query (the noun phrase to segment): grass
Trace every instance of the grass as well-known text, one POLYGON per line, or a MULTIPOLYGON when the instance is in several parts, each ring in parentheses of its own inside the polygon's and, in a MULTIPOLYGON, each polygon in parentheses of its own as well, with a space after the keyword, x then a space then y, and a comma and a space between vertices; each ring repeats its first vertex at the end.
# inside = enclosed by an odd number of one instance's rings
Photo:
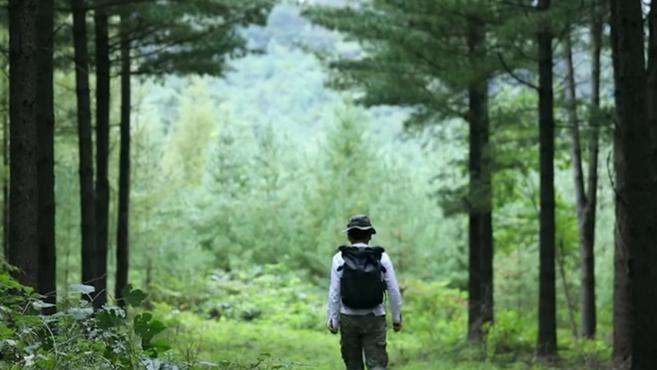
MULTIPOLYGON (((270 369, 281 368, 331 370, 344 368, 339 351, 339 335, 333 335, 326 331, 288 328, 284 325, 276 326, 267 323, 224 320, 216 321, 202 318, 192 313, 172 311, 164 315, 170 327, 166 339, 173 345, 174 351, 171 355, 193 368, 256 369, 270 369)), ((524 363, 504 365, 464 359, 456 360, 446 356, 441 358, 442 350, 426 348, 416 336, 389 331, 388 344, 391 369, 414 370, 447 370, 462 369, 466 370, 503 369, 529 369, 534 368, 524 363)))
MULTIPOLYGON (((339 349, 339 335, 332 335, 322 325, 325 316, 324 291, 278 265, 272 265, 255 272, 225 274, 201 289, 187 289, 191 293, 202 291, 210 298, 200 299, 191 313, 189 305, 176 305, 176 299, 169 303, 156 304, 155 314, 170 327, 164 334, 172 349, 167 355, 170 360, 187 368, 254 369, 344 369, 339 349), (221 315, 220 319, 209 318, 221 315)), ((439 282, 425 282, 406 279, 404 283, 406 287, 405 306, 405 327, 402 333, 388 332, 389 368, 394 370, 429 369, 441 370, 532 369, 561 369, 584 370, 605 368, 612 353, 607 340, 586 341, 575 338, 564 327, 559 330, 559 352, 561 357, 556 364, 540 364, 534 357, 536 331, 535 318, 518 311, 500 308, 497 312, 495 325, 490 329, 486 348, 466 344, 464 338, 467 322, 467 301, 463 292, 449 288, 439 282)))

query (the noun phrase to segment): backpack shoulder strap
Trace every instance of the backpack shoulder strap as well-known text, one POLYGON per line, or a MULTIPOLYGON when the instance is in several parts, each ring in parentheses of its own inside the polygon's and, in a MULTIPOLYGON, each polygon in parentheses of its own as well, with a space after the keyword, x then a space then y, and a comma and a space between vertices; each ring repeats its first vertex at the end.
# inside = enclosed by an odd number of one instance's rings
POLYGON ((379 254, 383 254, 385 251, 386 250, 382 247, 377 245, 377 246, 372 247, 372 250, 379 254))
MULTIPOLYGON (((382 256, 382 255, 385 251, 385 249, 383 247, 379 246, 375 246, 371 248, 373 253, 375 254, 380 264, 382 256)), ((382 272, 384 273, 387 271, 385 267, 381 264, 381 266, 380 267, 382 272)))
MULTIPOLYGON (((338 251, 343 254, 343 259, 345 253, 349 253, 350 248, 354 248, 346 245, 342 245, 338 247, 337 251, 338 251)), ((337 271, 342 271, 344 267, 344 262, 342 265, 338 266, 337 271)))

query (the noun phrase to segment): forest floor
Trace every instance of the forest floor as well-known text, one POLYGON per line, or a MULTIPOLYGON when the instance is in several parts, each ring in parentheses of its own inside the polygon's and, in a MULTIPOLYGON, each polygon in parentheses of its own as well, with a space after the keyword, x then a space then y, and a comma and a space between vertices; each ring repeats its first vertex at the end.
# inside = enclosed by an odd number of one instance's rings
MULTIPOLYGON (((202 279, 200 284, 185 280, 187 288, 175 287, 170 292, 185 292, 162 296, 154 306, 154 315, 169 327, 163 334, 165 341, 173 348, 164 356, 186 368, 253 369, 343 369, 339 346, 339 335, 331 335, 323 324, 325 317, 325 290, 281 265, 267 265, 257 269, 236 270, 230 273, 217 272, 212 279, 202 279)), ((478 370, 495 369, 605 369, 611 354, 606 332, 601 334, 599 340, 589 341, 574 338, 568 328, 559 328, 559 353, 561 358, 553 367, 536 362, 534 355, 536 333, 535 318, 510 309, 497 309, 496 323, 489 331, 486 347, 471 346, 464 341, 464 333, 467 323, 467 301, 463 292, 450 288, 440 282, 428 282, 407 278, 403 280, 405 288, 405 327, 399 334, 388 330, 388 348, 391 369, 450 369, 478 370)))
MULTIPOLYGON (((257 323, 250 323, 230 321, 214 321, 201 318, 191 314, 181 314, 183 319, 180 325, 172 328, 170 340, 187 362, 200 368, 216 366, 223 368, 257 368, 268 369, 272 368, 341 369, 343 365, 339 350, 339 335, 333 335, 315 330, 303 329, 291 329, 283 325, 279 327, 257 323)), ((510 367, 500 367, 480 362, 457 362, 447 359, 437 359, 409 334, 389 331, 388 346, 390 357, 390 369, 414 369, 493 369, 510 368, 527 369, 526 363, 510 367)))
MULTIPOLYGON (((243 322, 227 320, 209 320, 191 313, 177 313, 177 324, 170 327, 168 339, 177 353, 178 361, 182 361, 192 368, 253 369, 309 369, 330 370, 343 368, 339 350, 339 336, 318 330, 289 328, 284 325, 277 326, 255 322, 243 322)), ((472 370, 505 369, 603 369, 607 367, 600 364, 594 365, 568 361, 554 366, 548 366, 537 364, 527 357, 503 361, 489 361, 481 359, 475 354, 469 359, 461 353, 451 355, 449 350, 444 348, 428 348, 412 334, 389 332, 388 343, 391 369, 410 370, 452 370, 457 369, 472 370)))

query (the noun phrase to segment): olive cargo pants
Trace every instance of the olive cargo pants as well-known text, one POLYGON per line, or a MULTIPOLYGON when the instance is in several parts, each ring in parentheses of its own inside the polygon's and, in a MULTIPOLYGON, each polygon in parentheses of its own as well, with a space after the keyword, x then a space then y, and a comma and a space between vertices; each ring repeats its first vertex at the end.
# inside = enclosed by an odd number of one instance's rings
POLYGON ((363 352, 365 356, 365 362, 368 368, 372 370, 383 370, 387 368, 388 362, 388 356, 386 350, 386 321, 385 316, 363 315, 348 315, 340 314, 340 321, 341 345, 341 354, 346 366, 347 370, 360 370, 364 369, 363 360, 363 352))

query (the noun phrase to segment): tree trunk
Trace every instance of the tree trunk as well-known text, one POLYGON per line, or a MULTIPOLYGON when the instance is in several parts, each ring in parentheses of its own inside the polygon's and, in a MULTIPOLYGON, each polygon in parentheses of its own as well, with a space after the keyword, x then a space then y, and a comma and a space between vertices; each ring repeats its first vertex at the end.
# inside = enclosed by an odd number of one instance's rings
MULTIPOLYGON (((44 295, 47 303, 56 304, 56 260, 55 237, 54 146, 53 46, 54 28, 54 0, 39 0, 38 23, 39 30, 37 38, 38 47, 37 72, 37 110, 38 162, 37 166, 39 211, 38 230, 39 245, 38 290, 40 294, 44 295)), ((54 306, 43 310, 45 314, 53 314, 55 310, 54 306)))
MULTIPOLYGON (((554 150, 555 132, 554 115, 552 35, 547 17, 541 21, 537 37, 539 60, 539 137, 540 159, 540 216, 539 249, 540 260, 539 275, 539 327, 537 352, 540 357, 551 357, 557 354, 556 314, 555 259, 555 200, 554 177, 554 150)), ((550 4, 550 0, 540 0, 538 4, 539 11, 544 13, 548 11, 550 4)))
POLYGON ((82 272, 81 281, 86 284, 94 284, 95 270, 94 260, 95 256, 95 214, 93 172, 93 157, 90 100, 89 83, 89 67, 86 26, 86 10, 84 0, 70 0, 73 14, 73 29, 74 55, 76 71, 76 87, 77 109, 79 152, 79 167, 81 219, 81 226, 82 246, 81 250, 82 272))
MULTIPOLYGON (((621 226, 628 227, 626 219, 627 207, 623 205, 621 192, 626 190, 625 184, 621 183, 627 175, 621 161, 623 148, 620 138, 621 131, 618 126, 621 122, 625 125, 636 123, 631 120, 627 99, 631 99, 627 94, 632 90, 627 86, 621 86, 626 83, 628 70, 635 69, 643 69, 643 48, 636 45, 636 40, 632 41, 634 45, 622 45, 634 38, 643 39, 643 31, 634 30, 634 34, 628 36, 628 30, 623 28, 623 21, 629 17, 622 14, 624 8, 619 0, 610 0, 611 17, 610 21, 611 29, 612 60, 613 64, 616 100, 616 111, 618 122, 614 131, 614 161, 616 176, 614 187, 616 208, 616 218, 614 262, 613 322, 613 358, 616 368, 629 368, 632 347, 631 342, 631 288, 628 268, 630 259, 628 245, 621 230, 621 226), (642 56, 634 63, 640 66, 632 66, 624 54, 629 53, 642 56), (619 90, 624 87, 624 91, 619 90)), ((635 89, 643 90, 643 73, 634 72, 633 78, 638 84, 635 89)), ((642 118, 641 104, 637 106, 637 121, 642 118)), ((634 8, 638 1, 631 1, 634 8)))
POLYGON ((647 78, 647 113, 652 137, 651 138, 653 143, 657 146, 657 60, 657 1, 651 1, 650 10, 647 18, 648 22, 649 35, 648 44, 648 55, 647 78))
POLYGON ((481 252, 482 316, 484 324, 492 324, 494 320, 494 246, 492 218, 493 209, 492 194, 493 185, 492 182, 492 161, 489 144, 490 138, 490 124, 488 106, 488 93, 489 81, 486 76, 481 82, 480 91, 482 98, 480 136, 480 140, 482 156, 481 177, 481 221, 480 228, 481 252))
MULTIPOLYGON (((485 94, 482 94, 481 84, 477 81, 472 81, 468 90, 469 104, 468 122, 469 126, 469 194, 468 198, 469 226, 469 259, 468 306, 468 340, 473 341, 479 341, 484 337, 482 310, 483 297, 482 292, 482 246, 481 241, 482 217, 480 203, 480 195, 482 158, 481 137, 482 123, 485 94)), ((476 68, 476 59, 481 47, 483 30, 477 20, 469 20, 468 25, 468 33, 467 40, 472 68, 476 68)))
POLYGON ((581 283, 582 335, 586 338, 594 338, 596 334, 597 317, 596 313, 595 278, 595 256, 594 252, 597 203, 599 143, 600 96, 601 60, 603 23, 603 10, 593 2, 593 19, 591 27, 591 110, 589 123, 590 129, 589 146, 589 165, 588 172, 587 201, 583 213, 582 225, 580 230, 581 248, 581 262, 582 268, 581 283))
POLYGON ((115 292, 115 296, 119 305, 124 306, 123 291, 127 286, 128 282, 129 262, 129 212, 130 190, 130 153, 131 99, 131 71, 130 44, 127 23, 126 14, 121 14, 121 117, 120 142, 119 187, 119 198, 117 230, 117 243, 116 256, 117 264, 115 292))
MULTIPOLYGON (((9 255, 8 233, 9 229, 9 146, 9 98, 10 94, 9 89, 9 83, 8 79, 3 78, 3 99, 2 103, 4 108, 3 112, 2 143, 3 167, 3 171, 2 175, 3 181, 3 236, 3 255, 6 261, 9 255)), ((3 65, 3 71, 7 77, 9 76, 8 69, 8 65, 3 65)), ((3 41, 8 45, 8 40, 3 37, 3 41)))
POLYGON ((637 127, 633 133, 638 134, 642 133, 644 142, 638 148, 634 147, 632 134, 624 136, 627 145, 633 148, 636 152, 632 157, 636 156, 637 166, 631 174, 633 186, 636 190, 637 201, 641 204, 643 208, 634 208, 634 220, 641 220, 642 224, 632 225, 642 231, 636 243, 632 245, 632 299, 633 304, 632 365, 634 369, 653 368, 657 354, 657 322, 654 318, 655 307, 657 303, 657 289, 654 284, 657 280, 657 231, 657 168, 657 108, 655 104, 657 100, 657 1, 652 1, 648 18, 649 34, 647 78, 646 106, 647 110, 647 128, 643 125, 637 127), (645 132, 650 133, 647 140, 645 132), (653 155, 647 161, 648 155, 653 155))
POLYGON ((587 199, 584 186, 584 180, 582 160, 579 120, 577 108, 577 103, 575 73, 572 52, 572 43, 570 33, 564 39, 566 70, 566 87, 564 92, 566 103, 566 107, 572 143, 571 152, 577 212, 580 232, 580 238, 582 237, 581 232, 583 224, 584 209, 586 208, 587 199))
POLYGON ((37 98, 37 36, 38 0, 13 0, 9 3, 10 63, 10 199, 9 211, 11 215, 9 223, 9 247, 8 262, 20 269, 15 275, 21 283, 37 288, 38 280, 39 244, 38 231, 39 211, 37 177, 37 98))
MULTIPOLYGON (((597 132, 592 134, 590 145, 589 189, 587 194, 583 169, 579 120, 577 108, 577 102, 575 72, 572 53, 572 44, 570 35, 567 35, 564 41, 566 65, 567 85, 565 93, 572 144, 571 156, 575 188, 576 201, 580 247, 580 252, 582 273, 581 278, 582 335, 587 338, 593 338, 595 334, 595 322, 596 318, 595 305, 594 254, 594 241, 595 210, 596 202, 594 198, 597 194, 597 132)), ((595 66, 595 50, 593 58, 592 96, 596 96, 599 104, 599 75, 596 83, 595 66)), ((597 41, 593 39, 594 49, 597 41)), ((592 39, 596 37, 592 31, 592 39)), ((599 69, 599 54, 597 64, 599 69)))
MULTIPOLYGON (((481 217, 478 211, 474 209, 471 203, 469 213, 469 232, 468 236, 469 250, 469 256, 468 307, 468 339, 471 341, 478 341, 482 339, 483 333, 481 274, 481 245, 480 241, 481 217)), ((478 176, 480 161, 477 123, 472 117, 469 119, 470 133, 469 161, 470 181, 470 198, 472 199, 476 189, 476 180, 478 176)), ((473 96, 470 96, 470 103, 472 105, 473 96)))
POLYGON ((654 190, 657 186, 655 143, 651 138, 655 122, 651 105, 654 85, 652 80, 657 61, 654 57, 654 2, 649 16, 651 32, 649 54, 650 64, 646 75, 642 5, 640 0, 625 1, 611 0, 612 55, 614 64, 617 122, 614 133, 614 162, 616 174, 616 231, 614 317, 614 358, 619 366, 635 369, 651 369, 657 356, 657 322, 654 318, 654 308, 657 303, 657 290, 654 285, 657 278, 657 194, 654 190))
POLYGON ((96 234, 95 279, 96 295, 93 305, 98 308, 102 307, 107 301, 107 264, 108 242, 109 200, 108 166, 109 142, 110 96, 110 69, 108 27, 108 17, 102 1, 96 1, 97 6, 94 12, 96 48, 96 154, 96 209, 96 234))

